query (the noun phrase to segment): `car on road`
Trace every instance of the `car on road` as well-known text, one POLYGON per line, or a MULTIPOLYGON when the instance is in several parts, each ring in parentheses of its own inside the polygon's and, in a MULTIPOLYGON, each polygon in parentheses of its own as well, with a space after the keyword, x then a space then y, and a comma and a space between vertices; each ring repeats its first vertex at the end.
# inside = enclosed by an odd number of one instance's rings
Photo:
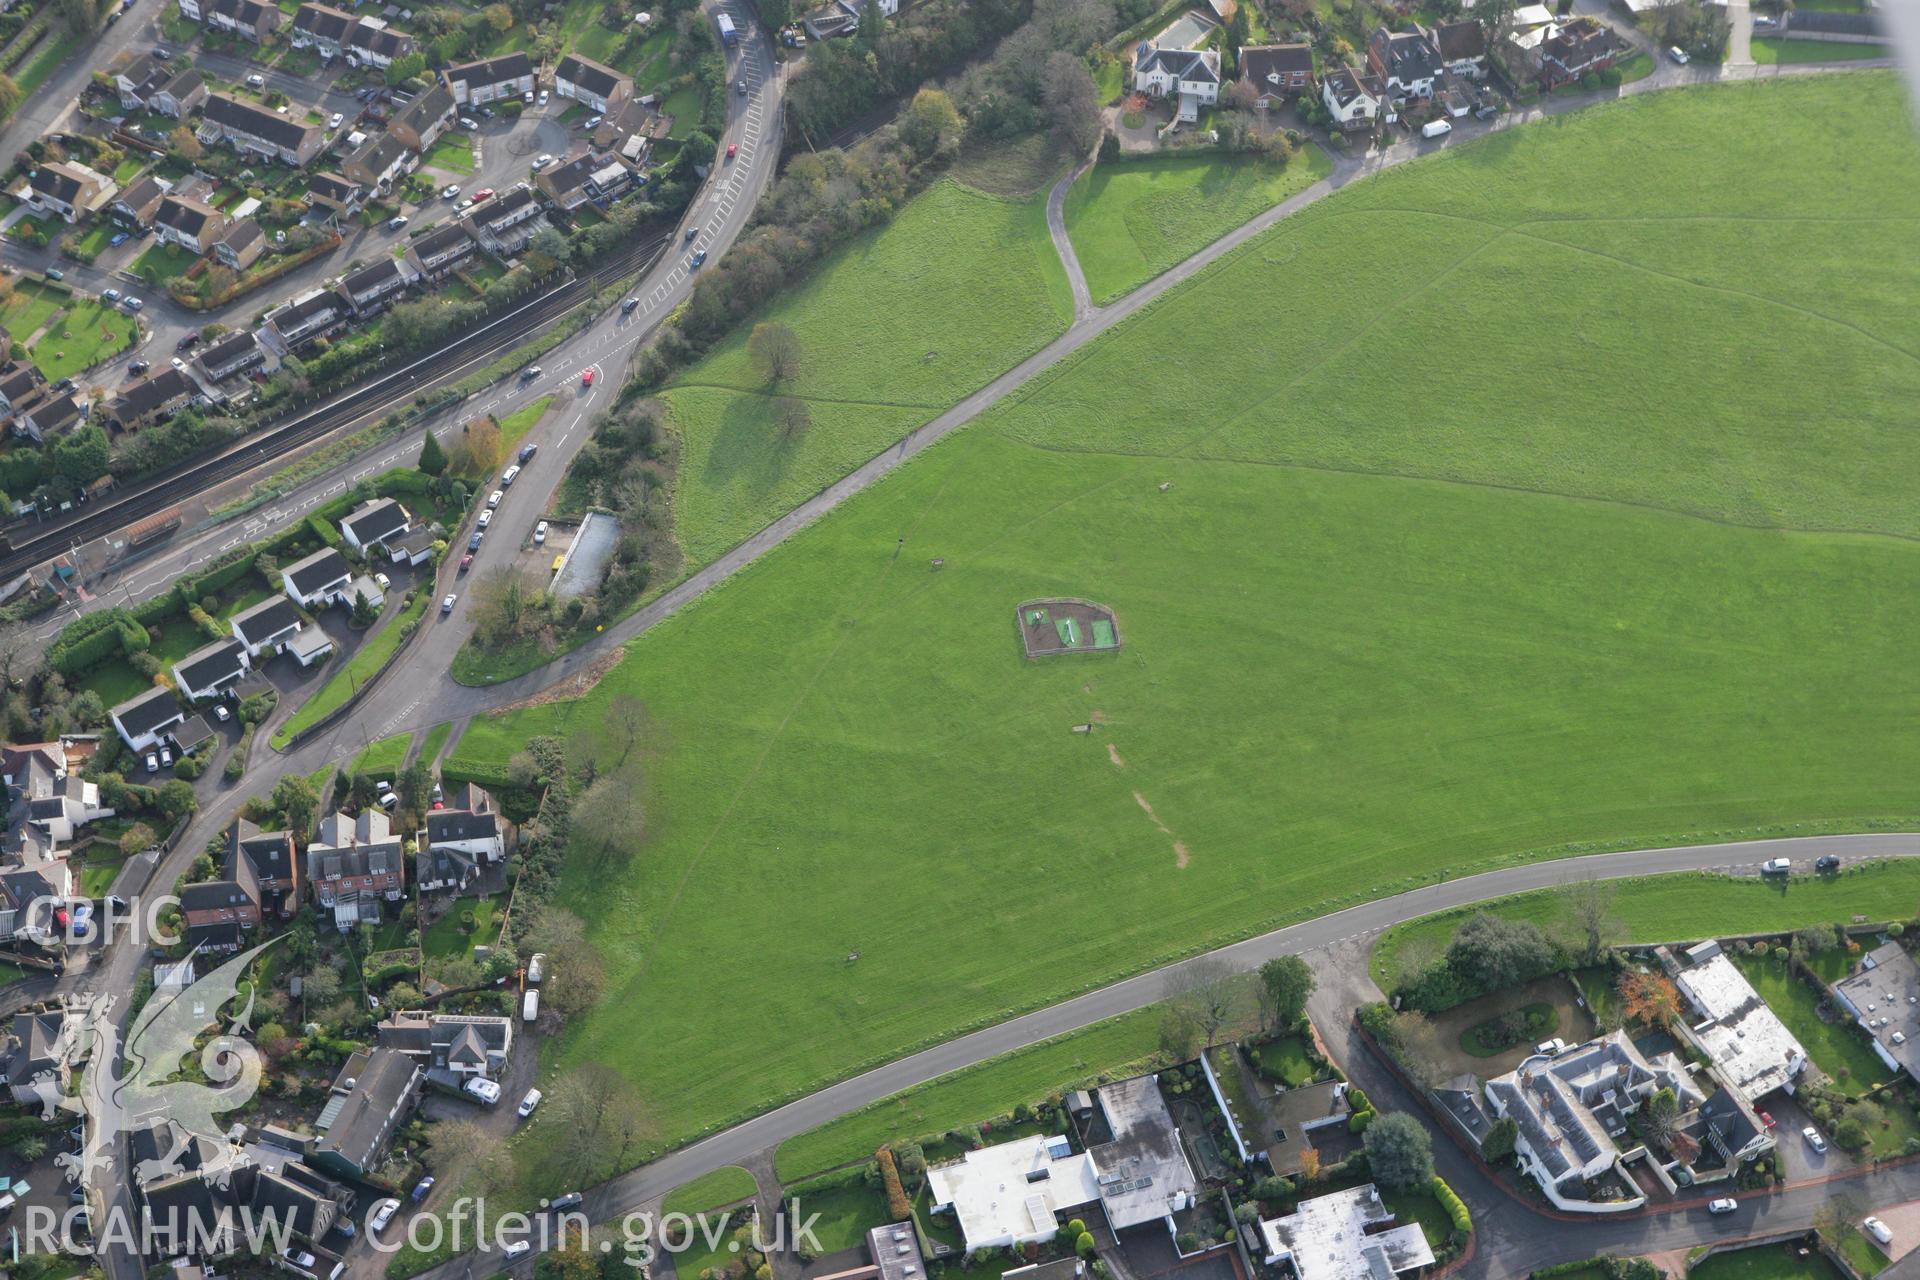
POLYGON ((393 217, 387 221, 387 226, 389 230, 399 230, 408 225, 409 219, 406 215, 402 214, 393 217))
POLYGON ((512 486, 521 471, 521 467, 516 464, 510 466, 502 473, 500 485, 503 490, 512 486))
POLYGON ((178 356, 170 357, 170 363, 173 368, 184 371, 186 367, 186 362, 178 356))
POLYGON ((146 373, 151 366, 149 361, 142 359, 131 361, 128 367, 130 373, 137 376, 146 373))
POLYGON ((528 1091, 517 1108, 518 1117, 524 1118, 529 1117, 537 1107, 543 1096, 540 1090, 536 1088, 528 1091))
POLYGON ((457 199, 461 193, 461 188, 455 184, 448 184, 440 193, 441 197, 445 200, 451 201, 457 199))
POLYGON ((456 215, 464 215, 472 209, 475 203, 473 199, 469 198, 462 201, 456 206, 456 215))
POLYGON ((500 504, 503 500, 505 495, 503 490, 497 488, 489 496, 487 502, 487 506, 489 510, 497 509, 500 504))
POLYGON ((1684 65, 1690 64, 1690 56, 1682 49, 1676 46, 1668 50, 1669 57, 1677 64, 1684 65))
POLYGON ((1831 873, 1836 872, 1840 869, 1841 861, 1837 855, 1824 855, 1816 860, 1814 865, 1817 873, 1831 873))
POLYGON ((462 558, 458 566, 458 573, 466 573, 470 568, 473 562, 474 557, 472 553, 466 553, 462 558))
POLYGON ((534 530, 533 540, 536 545, 543 544, 547 538, 548 530, 548 523, 543 520, 537 523, 534 530))
POLYGON ((399 1199, 387 1198, 376 1203, 367 1223, 369 1231, 378 1232, 385 1229, 400 1209, 399 1199))
POLYGON ((707 258, 707 250, 701 249, 692 254, 688 261, 688 265, 689 269, 695 269, 701 266, 707 258))
POLYGON ((123 915, 127 914, 130 909, 127 900, 118 895, 108 894, 105 900, 110 908, 117 913, 123 915))
POLYGON ((177 344, 177 350, 188 350, 198 345, 201 340, 199 332, 193 331, 182 337, 177 344))
POLYGON ((639 306, 639 300, 636 298, 629 298, 623 301, 621 308, 621 312, 624 316, 630 314, 639 306))
POLYGON ((536 379, 543 375, 543 370, 540 365, 534 364, 529 366, 522 371, 520 377, 523 382, 528 382, 536 379))
POLYGON ((480 514, 476 523, 478 531, 484 531, 490 526, 491 520, 494 514, 492 510, 483 510, 480 514))
POLYGON ((472 198, 475 202, 479 202, 492 198, 495 194, 494 188, 484 187, 473 193, 472 198))
POLYGON ((591 367, 583 371, 581 383, 583 388, 591 388, 594 382, 595 372, 591 367))
POLYGON ((264 78, 261 74, 256 73, 247 75, 245 82, 247 86, 256 89, 262 88, 266 85, 264 78))
POLYGON ((303 1269, 310 1268, 315 1264, 315 1258, 312 1253, 300 1250, 296 1247, 291 1246, 284 1250, 282 1256, 295 1266, 303 1269))
POLYGON ((463 1087, 468 1094, 488 1106, 497 1104, 501 1095, 501 1088, 497 1081, 476 1077, 466 1081, 463 1087))
POLYGON ((142 309, 144 305, 143 300, 137 297, 128 296, 123 299, 123 305, 126 310, 131 311, 138 311, 142 309))
POLYGON ((1791 873, 1791 860, 1784 857, 1765 860, 1760 867, 1762 875, 1785 875, 1791 873))
POLYGON ((331 130, 336 130, 340 128, 344 122, 344 117, 343 113, 335 112, 329 117, 327 127, 331 130))
POLYGON ((110 238, 110 247, 117 247, 125 242, 130 238, 128 234, 124 232, 117 232, 110 238))
POLYGON ((684 241, 690 243, 697 238, 701 229, 697 226, 693 226, 688 228, 684 236, 684 241))
POLYGON ((726 152, 726 159, 730 161, 734 159, 737 155, 738 149, 738 143, 729 143, 726 152))
POLYGON ((480 127, 477 121, 471 118, 462 116, 458 122, 461 129, 469 131, 475 131, 480 127))
POLYGON ((116 302, 121 296, 120 291, 114 288, 109 287, 101 291, 99 295, 102 301, 110 303, 116 302))
POLYGON ((518 463, 523 466, 531 461, 538 450, 538 444, 530 444, 523 445, 518 455, 518 463))
POLYGON ((1719 1215, 1734 1212, 1737 1208, 1737 1201, 1732 1198, 1722 1198, 1711 1200, 1707 1206, 1710 1214, 1719 1215))
POLYGON ((547 1207, 550 1212, 562 1212, 582 1206, 584 1202, 584 1194, 579 1192, 571 1192, 558 1197, 549 1202, 547 1207))
POLYGON ((736 82, 736 91, 739 96, 745 96, 748 91, 747 82, 742 78, 736 82))
POLYGON ((411 1199, 417 1203, 425 1200, 432 1190, 436 1183, 436 1178, 432 1175, 426 1175, 416 1184, 411 1193, 411 1199))
POLYGON ((167 61, 171 59, 173 55, 171 50, 163 46, 153 49, 153 57, 160 61, 167 61))
POLYGON ((470 537, 468 544, 468 552, 477 552, 481 545, 484 535, 479 532, 475 532, 470 537))
POLYGON ((1876 1241, 1882 1245, 1889 1244, 1892 1239, 1892 1233, 1889 1227, 1876 1216, 1867 1216, 1862 1221, 1862 1229, 1876 1241))
POLYGON ((444 597, 441 606, 441 613, 448 616, 454 609, 457 598, 457 593, 450 593, 444 597))
POLYGON ((50 267, 46 269, 44 273, 47 279, 58 281, 64 281, 64 272, 57 268, 50 267))
POLYGON ((1804 1140, 1818 1153, 1824 1153, 1827 1149, 1827 1142, 1813 1125, 1804 1126, 1802 1133, 1804 1140))
POLYGON ((548 153, 543 153, 536 157, 531 166, 537 172, 553 162, 553 156, 548 153))

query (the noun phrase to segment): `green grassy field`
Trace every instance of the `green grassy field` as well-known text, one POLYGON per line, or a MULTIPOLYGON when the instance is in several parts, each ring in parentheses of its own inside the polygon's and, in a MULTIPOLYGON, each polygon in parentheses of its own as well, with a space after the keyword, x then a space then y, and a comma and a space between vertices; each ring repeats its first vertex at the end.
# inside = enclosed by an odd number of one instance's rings
POLYGON ((425 165, 456 176, 470 176, 476 172, 477 166, 470 137, 464 133, 454 132, 445 135, 437 141, 424 160, 425 165))
MULTIPOLYGON (((602 1010, 575 1021, 551 1060, 613 1063, 672 1114, 660 1137, 687 1136, 921 1045, 1220 942, 1475 869, 1584 851, 1914 821, 1920 513, 1909 495, 1920 443, 1905 419, 1920 381, 1920 259, 1903 251, 1919 169, 1894 77, 1880 73, 1647 95, 1506 132, 1355 184, 1253 242, 627 648, 627 659, 586 698, 474 723, 456 753, 466 772, 495 777, 532 733, 594 731, 610 697, 637 694, 673 748, 648 761, 646 842, 617 872, 571 864, 560 894, 582 912, 610 967, 602 1010), (1109 603, 1127 641, 1118 653, 1025 662, 1011 616, 1018 601, 1061 593, 1109 603), (756 1052, 738 1055, 713 1008, 756 1010, 756 1052), (759 903, 773 905, 747 948, 726 927, 759 903), (1756 223, 1791 250, 1752 253, 1756 223)), ((869 276, 870 310, 903 291, 869 276)))
POLYGON ((1833 62, 1892 57, 1893 49, 1879 44, 1861 44, 1790 38, 1778 39, 1756 39, 1751 40, 1751 56, 1756 63, 1766 65, 1818 62, 1833 62))
POLYGON ((16 341, 25 341, 72 300, 72 295, 54 286, 28 282, 16 284, 4 306, 0 308, 0 323, 16 341))
POLYGON ((756 1185, 751 1173, 741 1167, 728 1165, 715 1170, 675 1190, 665 1197, 663 1211, 667 1213, 697 1214, 752 1198, 756 1193, 756 1185))
MULTIPOLYGON (((1692 873, 1630 878, 1613 882, 1613 912, 1620 924, 1620 943, 1691 941, 1709 934, 1732 935, 1777 930, 1784 932, 1862 915, 1870 919, 1910 916, 1920 902, 1920 863, 1897 861, 1848 870, 1843 875, 1764 880, 1692 873)), ((1405 975, 1442 955, 1455 930, 1478 908, 1434 914, 1388 929, 1374 942, 1370 965, 1376 983, 1389 992, 1405 975)), ((1551 936, 1571 928, 1573 920, 1562 892, 1544 890, 1510 896, 1485 904, 1483 908, 1505 918, 1532 921, 1551 936)))
POLYGON ((746 355, 747 326, 686 373, 666 396, 685 445, 676 501, 676 530, 693 563, 706 562, 1058 335, 1071 318, 1071 294, 1045 229, 1042 201, 1003 201, 945 181, 911 203, 887 229, 861 237, 775 305, 764 318, 792 326, 804 346, 800 371, 781 391, 812 401, 813 425, 804 435, 785 439, 772 423, 766 381, 746 355))
POLYGON ((1170 157, 1095 165, 1070 190, 1063 210, 1068 232, 1096 303, 1110 302, 1199 250, 1263 210, 1304 189, 1330 172, 1330 161, 1318 147, 1309 145, 1282 167, 1240 156, 1170 157))
POLYGON ((902 1092, 779 1145, 775 1172, 786 1183, 865 1158, 886 1142, 924 1138, 1007 1114, 1020 1102, 1032 1103, 1100 1076, 1113 1076, 1154 1056, 1157 1046, 1158 1010, 1151 1010, 1109 1020, 1002 1056, 902 1092))
POLYGON ((73 306, 56 325, 31 347, 31 358, 51 382, 74 375, 117 354, 132 344, 138 326, 134 318, 117 308, 87 298, 73 306))
POLYGON ((856 1181, 844 1186, 807 1194, 800 1200, 803 1216, 820 1215, 813 1227, 818 1250, 822 1254, 851 1249, 862 1244, 871 1229, 891 1222, 884 1193, 877 1187, 870 1187, 863 1181, 856 1181))
POLYGON ((428 731, 417 759, 431 765, 453 727, 451 721, 434 726, 428 731))
POLYGON ((382 778, 393 779, 401 769, 413 734, 409 732, 382 739, 371 744, 355 758, 351 767, 354 773, 375 774, 382 778))
POLYGON ((498 420, 503 449, 511 452, 525 435, 540 419, 556 396, 550 395, 539 398, 518 410, 498 420))
POLYGON ((1702 1262, 1688 1273, 1689 1280, 1840 1280, 1840 1272, 1822 1256, 1814 1254, 1803 1260, 1789 1253, 1782 1246, 1760 1246, 1755 1248, 1717 1255, 1702 1262))

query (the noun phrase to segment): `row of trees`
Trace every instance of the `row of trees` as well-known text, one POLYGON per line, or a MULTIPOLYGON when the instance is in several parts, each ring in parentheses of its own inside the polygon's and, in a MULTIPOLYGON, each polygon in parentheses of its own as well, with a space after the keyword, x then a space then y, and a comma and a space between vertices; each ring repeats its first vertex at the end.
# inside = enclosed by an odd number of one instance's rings
POLYGON ((1553 937, 1532 921, 1510 919, 1483 911, 1474 912, 1455 932, 1442 955, 1408 966, 1393 994, 1407 1007, 1434 1013, 1485 994, 1532 980, 1560 968, 1601 962, 1619 931, 1611 887, 1596 881, 1582 881, 1559 895, 1566 914, 1553 937))
POLYGON ((1305 1015, 1306 1003, 1315 986, 1311 968, 1299 956, 1287 955, 1267 961, 1255 974, 1242 974, 1220 959, 1204 956, 1174 968, 1168 975, 1158 1035, 1161 1050, 1171 1061, 1183 1060, 1231 1035, 1254 1029, 1276 1032, 1297 1026, 1305 1015))

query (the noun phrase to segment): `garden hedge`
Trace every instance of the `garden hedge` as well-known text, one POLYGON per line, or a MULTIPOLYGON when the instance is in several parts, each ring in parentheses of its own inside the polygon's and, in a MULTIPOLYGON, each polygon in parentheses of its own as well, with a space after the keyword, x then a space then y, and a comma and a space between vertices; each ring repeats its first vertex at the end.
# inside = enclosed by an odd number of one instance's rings
POLYGON ((1465 1204, 1440 1176, 1435 1175, 1431 1184, 1432 1192, 1450 1216, 1456 1243, 1463 1243, 1471 1233, 1472 1227, 1470 1212, 1465 1204))

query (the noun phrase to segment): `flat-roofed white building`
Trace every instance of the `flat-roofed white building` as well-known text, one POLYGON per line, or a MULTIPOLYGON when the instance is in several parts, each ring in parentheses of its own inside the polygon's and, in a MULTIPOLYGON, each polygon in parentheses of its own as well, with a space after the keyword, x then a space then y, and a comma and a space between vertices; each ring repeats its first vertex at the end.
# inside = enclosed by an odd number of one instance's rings
POLYGON ((1396 1226, 1376 1187, 1370 1183, 1300 1202, 1292 1215, 1260 1223, 1260 1234, 1269 1266, 1289 1266, 1300 1280, 1353 1280, 1388 1277, 1432 1264, 1436 1259, 1418 1222, 1396 1226))
POLYGON ((1675 983, 1702 1019, 1690 1027, 1689 1034, 1712 1061, 1722 1079, 1753 1103, 1783 1087, 1790 1092, 1809 1062, 1804 1048, 1715 942, 1705 942, 1684 952, 1685 963, 1675 975, 1675 983))

